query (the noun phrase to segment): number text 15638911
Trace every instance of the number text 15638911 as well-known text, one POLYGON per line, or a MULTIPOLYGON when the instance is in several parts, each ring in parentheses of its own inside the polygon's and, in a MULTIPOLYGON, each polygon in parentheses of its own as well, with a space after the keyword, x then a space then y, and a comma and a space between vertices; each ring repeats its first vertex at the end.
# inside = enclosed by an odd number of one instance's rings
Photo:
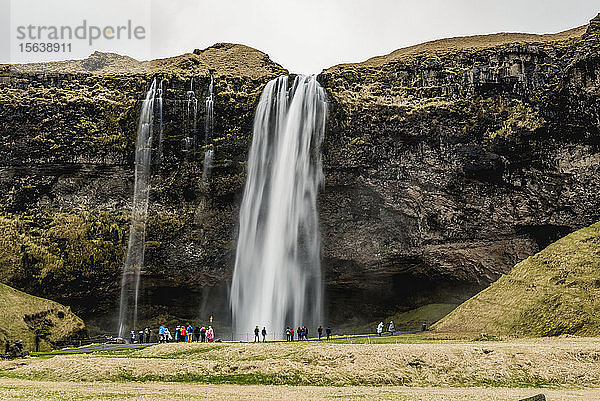
POLYGON ((56 52, 66 52, 70 53, 72 49, 72 43, 44 42, 39 43, 35 42, 18 43, 20 52, 25 53, 33 53, 56 52))

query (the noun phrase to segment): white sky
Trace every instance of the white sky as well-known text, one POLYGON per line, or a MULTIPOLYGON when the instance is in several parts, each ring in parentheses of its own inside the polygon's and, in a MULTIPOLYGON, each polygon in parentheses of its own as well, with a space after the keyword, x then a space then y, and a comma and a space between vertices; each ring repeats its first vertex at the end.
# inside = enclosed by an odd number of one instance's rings
POLYGON ((503 31, 541 33, 557 32, 585 24, 600 12, 600 2, 596 0, 415 0, 410 1, 394 0, 217 0, 213 1, 155 0, 153 10, 153 54, 160 57, 179 54, 194 48, 205 48, 216 42, 229 42, 246 44, 268 53, 271 58, 292 72, 315 73, 335 64, 362 61, 373 56, 385 54, 399 48, 439 38, 499 32, 503 31))
POLYGON ((13 0, 10 34, 6 25, 8 0, 0 0, 0 62, 16 61, 14 34, 15 26, 27 23, 44 24, 78 24, 85 18, 98 25, 119 24, 128 19, 149 27, 148 42, 122 43, 102 41, 87 49, 81 42, 77 51, 67 57, 63 54, 25 55, 30 61, 84 57, 95 50, 112 51, 142 59, 174 56, 220 42, 242 43, 268 53, 271 58, 292 72, 303 73, 316 73, 335 64, 362 61, 373 56, 385 54, 399 48, 439 38, 501 32, 520 32, 543 33, 557 32, 585 24, 600 11, 599 0, 420 0, 414 1, 386 0, 117 0, 90 1, 84 0, 13 0), (12 57, 6 55, 7 43, 12 43, 12 57))

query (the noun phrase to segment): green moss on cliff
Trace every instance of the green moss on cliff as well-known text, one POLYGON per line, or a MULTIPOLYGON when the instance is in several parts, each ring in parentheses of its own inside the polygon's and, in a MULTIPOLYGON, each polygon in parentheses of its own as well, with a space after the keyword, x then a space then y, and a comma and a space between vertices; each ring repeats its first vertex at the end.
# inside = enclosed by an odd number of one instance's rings
POLYGON ((81 208, 67 212, 54 212, 49 210, 37 215, 21 215, 5 214, 0 216, 0 231, 4 233, 0 238, 0 280, 31 292, 60 299, 69 298, 69 292, 77 288, 92 285, 102 285, 102 281, 114 279, 119 273, 123 258, 127 217, 125 213, 90 210, 81 208))
POLYGON ((515 99, 508 99, 498 96, 486 98, 476 97, 468 102, 454 102, 451 107, 464 116, 469 118, 469 122, 465 124, 464 131, 478 136, 483 135, 483 138, 494 141, 499 139, 508 140, 517 140, 521 138, 526 134, 530 134, 546 126, 546 122, 532 106, 531 104, 515 99))

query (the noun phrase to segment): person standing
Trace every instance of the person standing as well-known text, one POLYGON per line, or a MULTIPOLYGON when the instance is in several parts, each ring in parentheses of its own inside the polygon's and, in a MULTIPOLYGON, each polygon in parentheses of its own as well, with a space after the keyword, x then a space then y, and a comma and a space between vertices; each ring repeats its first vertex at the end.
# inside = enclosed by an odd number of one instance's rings
POLYGON ((141 329, 138 333, 139 342, 141 345, 144 341, 144 331, 142 330, 141 329))
POLYGON ((292 328, 290 328, 290 341, 293 342, 294 340, 294 329, 292 328))
POLYGON ((135 332, 136 331, 132 330, 130 332, 130 343, 133 344, 135 343, 135 332))
POLYGON ((297 330, 297 334, 299 342, 302 338, 302 328, 299 326, 297 330))
POLYGON ((394 321, 390 321, 389 325, 388 330, 391 334, 393 336, 395 333, 395 326, 393 322, 394 321))
POLYGON ((208 330, 207 331, 207 336, 208 342, 212 342, 214 338, 214 332, 212 326, 209 326, 208 330))
POLYGON ((186 336, 187 334, 185 325, 182 325, 180 328, 180 340, 181 342, 185 342, 186 340, 186 336))
POLYGON ((330 338, 332 331, 329 325, 326 329, 326 339, 329 340, 330 340, 330 338))
POLYGON ((176 326, 175 333, 175 342, 179 342, 180 341, 181 333, 181 328, 180 326, 176 326))
POLYGON ((260 342, 259 334, 260 330, 258 326, 256 326, 254 330, 254 342, 260 342))
POLYGON ((187 337, 186 339, 188 343, 191 343, 193 339, 193 335, 194 329, 192 325, 188 323, 188 325, 186 329, 187 337))
POLYGON ((267 334, 266 327, 263 327, 262 332, 263 343, 265 343, 267 334))
POLYGON ((200 329, 201 342, 205 342, 206 340, 206 334, 207 330, 205 326, 201 326, 203 327, 200 329))
POLYGON ((144 331, 145 333, 145 341, 146 343, 150 343, 150 336, 151 332, 149 327, 146 327, 144 331))
POLYGON ((317 330, 318 332, 318 338, 320 341, 323 333, 323 329, 321 325, 320 325, 317 330))
POLYGON ((383 326, 384 326, 383 322, 380 322, 378 326, 377 327, 377 332, 378 336, 381 336, 383 331, 383 326))
POLYGON ((303 328, 303 333, 306 341, 307 339, 308 341, 309 330, 305 325, 303 328))
POLYGON ((159 332, 158 330, 159 336, 159 343, 164 343, 165 341, 165 328, 164 324, 161 323, 160 327, 159 325, 159 332))
POLYGON ((286 335, 286 341, 289 342, 290 340, 290 327, 286 327, 285 333, 286 335))

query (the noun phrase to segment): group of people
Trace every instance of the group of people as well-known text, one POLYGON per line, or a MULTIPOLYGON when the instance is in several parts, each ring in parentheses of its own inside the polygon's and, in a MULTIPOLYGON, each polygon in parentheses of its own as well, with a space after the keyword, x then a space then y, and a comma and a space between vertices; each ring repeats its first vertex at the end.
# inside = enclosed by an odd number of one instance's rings
MULTIPOLYGON (((309 329, 305 326, 299 326, 295 332, 294 328, 289 326, 285 328, 286 341, 294 341, 294 335, 296 335, 298 340, 308 340, 309 336, 309 329)), ((317 330, 318 335, 318 339, 321 340, 323 335, 323 327, 319 326, 317 330)), ((330 339, 332 330, 329 326, 325 330, 328 341, 330 339)))
POLYGON ((151 330, 147 326, 144 330, 140 330, 137 334, 137 340, 136 338, 136 334, 135 330, 131 330, 130 333, 130 341, 132 344, 137 343, 150 343, 151 330))
MULTIPOLYGON (((161 324, 158 329, 158 343, 181 342, 189 343, 194 342, 213 342, 215 337, 213 328, 209 324, 208 328, 204 326, 193 327, 189 322, 187 325, 180 325, 176 326, 174 336, 165 324, 161 324)), ((295 335, 300 340, 309 340, 309 329, 305 326, 299 326, 295 331, 293 327, 286 327, 285 331, 286 341, 294 341, 295 335)), ((137 343, 142 344, 151 342, 152 330, 147 326, 145 329, 138 332, 131 330, 130 335, 130 341, 132 344, 137 343)), ((262 337, 262 342, 266 342, 267 333, 266 326, 261 329, 257 325, 254 330, 254 342, 260 342, 262 337)), ((327 341, 331 338, 332 330, 329 326, 325 329, 320 325, 317 330, 319 340, 321 340, 325 332, 327 341)), ((383 328, 383 322, 379 324, 383 328)), ((378 332, 380 331, 378 326, 378 332)))
MULTIPOLYGON (((388 328, 388 332, 392 335, 396 334, 395 333, 395 326, 393 322, 394 321, 390 321, 388 328)), ((378 336, 381 336, 383 332, 384 327, 384 323, 382 322, 381 321, 377 327, 377 332, 378 336)))
POLYGON ((160 324, 158 331, 159 343, 176 342, 214 342, 214 330, 211 325, 206 328, 205 326, 193 328, 192 324, 176 326, 174 339, 169 329, 164 324, 160 324))
POLYGON ((267 332, 266 327, 263 327, 262 331, 259 331, 259 326, 256 326, 254 330, 254 342, 260 342, 259 333, 262 334, 262 341, 263 343, 266 342, 266 341, 267 332))

